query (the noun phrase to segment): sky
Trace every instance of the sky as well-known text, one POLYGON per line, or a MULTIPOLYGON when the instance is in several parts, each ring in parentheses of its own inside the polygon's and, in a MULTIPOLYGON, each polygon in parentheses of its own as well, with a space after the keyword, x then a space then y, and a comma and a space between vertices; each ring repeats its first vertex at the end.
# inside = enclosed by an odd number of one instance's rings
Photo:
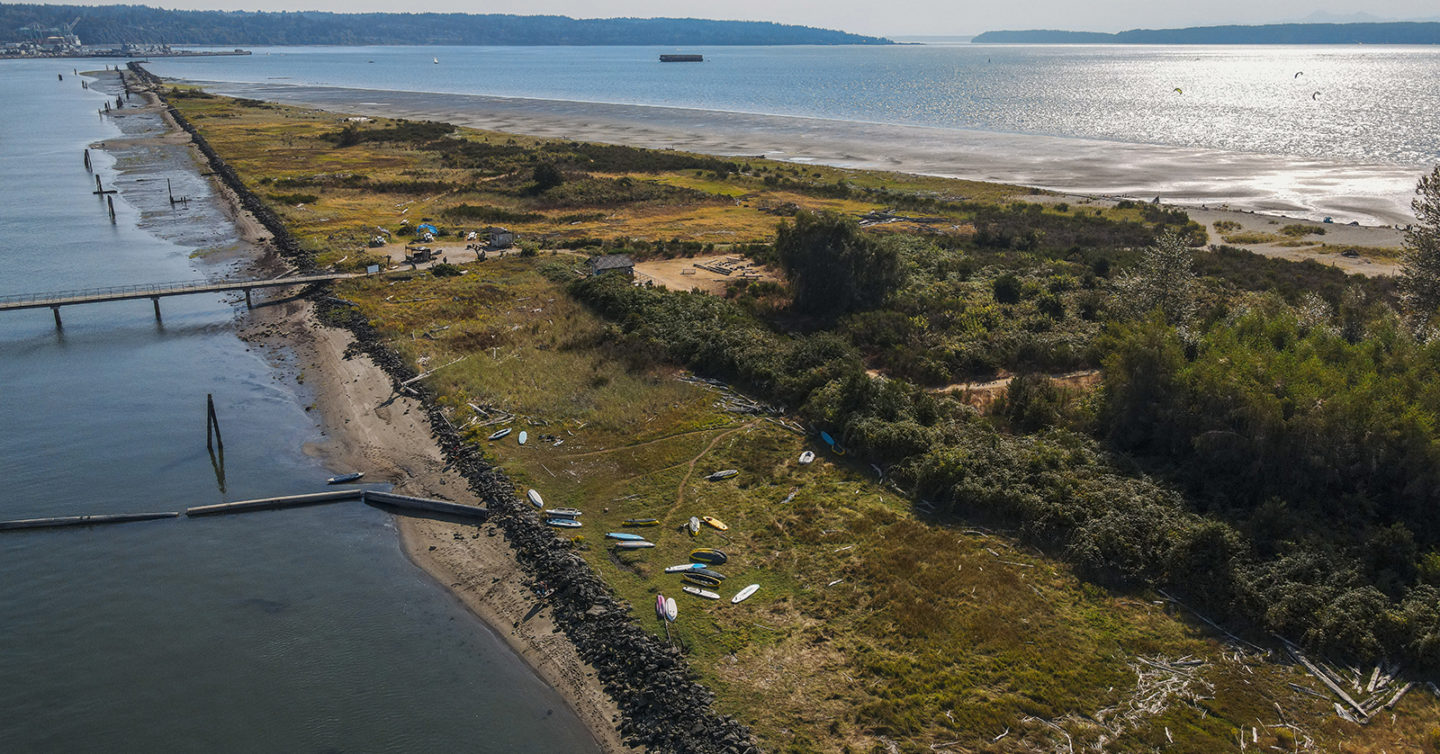
MULTIPOLYGON (((970 35, 989 30, 1038 28, 1097 31, 1227 24, 1255 24, 1311 20, 1334 22, 1361 20, 1440 20, 1440 9, 1435 0, 1209 0, 1091 0, 1084 2, 1070 0, 816 0, 604 0, 406 0, 127 0, 127 4, 145 4, 167 8, 271 11, 304 9, 343 12, 439 12, 547 14, 581 17, 688 17, 771 21, 839 29, 855 33, 881 36, 970 35)), ((67 0, 58 4, 114 4, 89 0, 67 0)))

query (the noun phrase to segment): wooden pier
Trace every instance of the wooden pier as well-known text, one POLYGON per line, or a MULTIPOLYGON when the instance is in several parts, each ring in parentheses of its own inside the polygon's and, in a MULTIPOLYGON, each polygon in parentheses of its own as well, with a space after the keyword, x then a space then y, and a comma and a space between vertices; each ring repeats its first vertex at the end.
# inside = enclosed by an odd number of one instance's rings
POLYGON ((360 273, 325 273, 318 274, 261 280, 225 282, 184 282, 121 286, 40 293, 0 296, 0 311, 46 308, 50 308, 54 315, 57 327, 61 326, 59 310, 64 306, 151 298, 159 319, 159 299, 163 297, 233 291, 244 291, 247 307, 251 307, 251 291, 258 289, 304 285, 364 276, 360 273))

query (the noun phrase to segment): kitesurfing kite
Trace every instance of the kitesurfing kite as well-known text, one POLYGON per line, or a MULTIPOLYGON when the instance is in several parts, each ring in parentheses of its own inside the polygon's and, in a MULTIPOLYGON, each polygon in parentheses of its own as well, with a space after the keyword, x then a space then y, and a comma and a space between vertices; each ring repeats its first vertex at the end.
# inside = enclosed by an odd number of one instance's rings
POLYGON ((1295 73, 1293 78, 1297 78, 1304 74, 1302 70, 1301 72, 1299 72, 1295 73))
POLYGON ((1183 94, 1183 90, 1178 87, 1173 90, 1176 93, 1183 94))

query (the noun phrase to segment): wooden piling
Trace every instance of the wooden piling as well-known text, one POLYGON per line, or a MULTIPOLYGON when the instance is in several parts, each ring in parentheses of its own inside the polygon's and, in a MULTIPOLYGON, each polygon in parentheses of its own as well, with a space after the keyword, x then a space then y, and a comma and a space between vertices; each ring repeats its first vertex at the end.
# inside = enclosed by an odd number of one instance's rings
MULTIPOLYGON (((112 224, 116 224, 116 214, 113 201, 113 196, 107 196, 108 212, 112 224)), ((157 302, 157 319, 158 317, 158 300, 157 302)))
POLYGON ((84 151, 84 165, 87 171, 93 172, 93 168, 91 159, 90 154, 87 147, 84 151))
POLYGON ((244 292, 245 296, 245 302, 248 310, 253 308, 251 294, 251 289, 247 288, 244 292))
POLYGON ((63 329, 63 327, 60 315, 60 306, 51 306, 57 330, 63 329))
MULTIPOLYGON (((221 437, 218 419, 215 411, 212 394, 207 394, 207 421, 206 425, 207 441, 207 449, 213 449, 211 433, 212 427, 214 434, 213 438, 214 442, 218 444, 223 453, 223 440, 221 437)), ((156 309, 158 318, 158 301, 156 309)))
MULTIPOLYGON (((157 296, 151 297, 154 309, 155 320, 158 322, 162 321, 158 295, 157 296)), ((112 220, 113 218, 113 210, 112 212, 112 220)), ((211 410, 213 411, 213 406, 211 410)))

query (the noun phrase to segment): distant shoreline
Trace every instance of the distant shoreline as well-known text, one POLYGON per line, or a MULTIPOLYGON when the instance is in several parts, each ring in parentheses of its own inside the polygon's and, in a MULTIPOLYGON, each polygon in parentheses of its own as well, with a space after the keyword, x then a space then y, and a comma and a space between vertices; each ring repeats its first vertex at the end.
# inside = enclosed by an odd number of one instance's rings
POLYGON ((1356 45, 1440 45, 1440 22, 1387 22, 1381 23, 1324 24, 1320 23, 1259 25, 1251 26, 1233 25, 1160 29, 1135 29, 1115 33, 1051 30, 1045 29, 988 31, 974 37, 970 42, 976 44, 1145 44, 1168 45, 1356 45))

